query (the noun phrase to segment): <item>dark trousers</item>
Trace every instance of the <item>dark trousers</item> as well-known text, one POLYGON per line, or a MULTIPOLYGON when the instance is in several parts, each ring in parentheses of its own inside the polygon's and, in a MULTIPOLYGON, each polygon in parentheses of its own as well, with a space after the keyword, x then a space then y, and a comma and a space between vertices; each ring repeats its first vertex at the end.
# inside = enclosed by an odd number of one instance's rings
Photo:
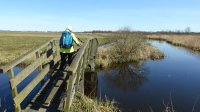
POLYGON ((73 53, 74 52, 70 53, 61 53, 60 51, 61 61, 61 62, 59 70, 64 70, 66 66, 67 63, 70 67, 71 62, 72 64, 73 57, 72 59, 73 53))

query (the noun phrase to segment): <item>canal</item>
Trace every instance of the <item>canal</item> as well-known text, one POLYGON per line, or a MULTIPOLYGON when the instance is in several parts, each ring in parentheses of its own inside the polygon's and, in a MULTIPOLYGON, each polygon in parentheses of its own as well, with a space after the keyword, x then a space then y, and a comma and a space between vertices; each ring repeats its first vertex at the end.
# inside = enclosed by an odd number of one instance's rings
POLYGON ((200 68, 199 70, 200 62, 200 55, 193 52, 184 48, 174 46, 169 44, 165 42, 153 41, 148 42, 158 48, 165 54, 165 58, 161 60, 155 60, 157 61, 149 60, 143 61, 136 65, 136 64, 129 63, 120 65, 114 68, 103 70, 97 71, 98 78, 97 97, 101 99, 107 99, 114 100, 118 104, 120 109, 125 112, 136 112, 140 111, 145 112, 160 112, 164 111, 167 106, 172 108, 176 111, 183 112, 200 112, 200 103, 199 99, 200 95, 200 68))

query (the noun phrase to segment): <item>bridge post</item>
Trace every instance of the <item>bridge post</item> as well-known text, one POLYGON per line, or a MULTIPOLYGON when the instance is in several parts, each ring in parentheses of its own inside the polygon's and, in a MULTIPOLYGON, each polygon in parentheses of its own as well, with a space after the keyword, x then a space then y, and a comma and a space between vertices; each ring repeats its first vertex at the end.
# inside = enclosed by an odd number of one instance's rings
MULTIPOLYGON (((10 81, 10 86, 12 94, 13 99, 18 95, 17 87, 16 86, 13 81, 14 81, 14 72, 12 67, 9 71, 8 69, 8 73, 10 81)), ((21 108, 20 104, 19 104, 13 100, 14 101, 14 105, 15 109, 16 112, 21 112, 21 108)))
MULTIPOLYGON (((40 50, 36 52, 36 59, 39 59, 41 56, 41 51, 40 50)), ((41 71, 43 69, 42 64, 38 67, 39 71, 41 71)))
POLYGON ((88 63, 91 71, 94 72, 95 70, 95 59, 96 51, 97 47, 95 41, 93 40, 92 39, 90 43, 89 46, 90 44, 89 51, 89 55, 88 59, 89 63, 88 63))
POLYGON ((77 74, 76 85, 76 91, 81 92, 79 93, 84 94, 84 78, 82 77, 83 73, 82 71, 84 70, 84 57, 82 57, 79 65, 77 70, 78 70, 77 74))
POLYGON ((67 90, 66 88, 67 92, 66 90, 67 94, 67 98, 65 100, 64 112, 69 112, 70 111, 70 107, 75 93, 75 86, 74 86, 77 76, 77 74, 74 74, 73 73, 69 74, 70 76, 69 77, 69 81, 66 82, 68 82, 67 85, 67 90))

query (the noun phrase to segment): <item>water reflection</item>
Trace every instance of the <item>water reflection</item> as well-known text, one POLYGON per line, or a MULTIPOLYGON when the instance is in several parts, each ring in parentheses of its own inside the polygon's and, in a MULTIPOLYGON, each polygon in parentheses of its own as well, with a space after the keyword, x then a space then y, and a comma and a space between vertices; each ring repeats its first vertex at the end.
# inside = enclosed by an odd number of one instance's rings
POLYGON ((97 72, 86 72, 84 76, 84 94, 89 97, 92 98, 96 98, 97 94, 97 87, 98 83, 97 76, 97 72))
POLYGON ((107 83, 113 87, 116 88, 120 89, 122 91, 126 92, 132 90, 136 91, 145 81, 147 81, 146 75, 144 75, 142 70, 140 70, 138 66, 130 63, 128 64, 122 64, 118 66, 116 66, 116 68, 104 73, 104 78, 107 83))

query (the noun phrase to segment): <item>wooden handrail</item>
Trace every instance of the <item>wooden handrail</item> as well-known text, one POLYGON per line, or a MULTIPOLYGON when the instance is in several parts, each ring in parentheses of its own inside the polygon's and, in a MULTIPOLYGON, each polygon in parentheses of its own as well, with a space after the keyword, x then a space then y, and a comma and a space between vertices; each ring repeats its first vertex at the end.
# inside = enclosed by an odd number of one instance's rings
POLYGON ((83 48, 82 46, 73 60, 71 64, 68 69, 68 71, 70 74, 75 73, 77 71, 79 60, 80 62, 81 58, 83 55, 87 46, 88 46, 89 41, 88 40, 85 44, 84 42, 83 48), (70 72, 71 72, 72 73, 70 73, 70 72))
MULTIPOLYGON (((71 64, 67 70, 67 72, 69 76, 69 80, 67 81, 68 85, 66 89, 67 91, 67 97, 65 101, 64 110, 64 112, 68 112, 70 111, 70 107, 72 103, 73 98, 76 90, 78 90, 77 86, 81 78, 84 79, 84 72, 87 66, 90 64, 90 67, 94 65, 94 61, 95 55, 97 50, 98 42, 96 38, 92 38, 94 39, 90 39, 84 43, 83 48, 82 46, 73 60, 71 64)), ((83 94, 84 94, 84 90, 80 90, 83 94)), ((84 87, 81 88, 84 89, 84 87)), ((84 82, 83 83, 84 85, 84 82)))
MULTIPOLYGON (((75 73, 76 73, 78 66, 80 61, 83 56, 83 54, 84 54, 86 49, 88 48, 93 49, 89 47, 91 46, 88 45, 90 45, 90 41, 94 41, 95 39, 96 44, 97 42, 96 46, 92 46, 95 47, 94 49, 96 49, 96 48, 98 44, 98 42, 96 38, 92 38, 94 39, 90 39, 85 43, 84 44, 82 48, 80 48, 79 52, 77 54, 73 60, 73 61, 69 67, 67 71, 72 74, 75 73)), ((95 52, 94 54, 96 54, 95 52)))

